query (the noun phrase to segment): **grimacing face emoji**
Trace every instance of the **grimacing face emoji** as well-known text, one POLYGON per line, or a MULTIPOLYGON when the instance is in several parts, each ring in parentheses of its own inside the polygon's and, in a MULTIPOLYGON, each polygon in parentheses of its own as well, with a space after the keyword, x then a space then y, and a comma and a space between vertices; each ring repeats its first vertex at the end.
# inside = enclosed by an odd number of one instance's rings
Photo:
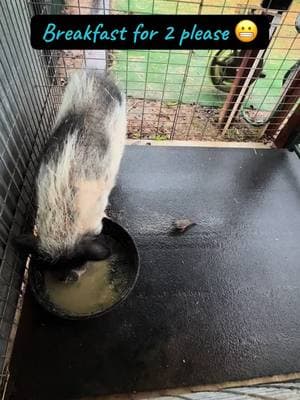
POLYGON ((236 25, 235 30, 236 37, 241 41, 244 42, 249 42, 253 41, 256 37, 258 32, 256 24, 250 20, 242 20, 236 25))

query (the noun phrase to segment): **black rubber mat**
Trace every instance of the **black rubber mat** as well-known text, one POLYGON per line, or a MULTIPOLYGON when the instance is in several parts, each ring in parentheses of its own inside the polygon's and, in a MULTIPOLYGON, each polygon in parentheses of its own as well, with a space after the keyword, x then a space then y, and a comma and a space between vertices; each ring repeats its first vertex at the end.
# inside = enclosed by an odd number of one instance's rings
POLYGON ((127 147, 118 185, 112 196, 112 208, 114 217, 129 230, 135 238, 141 254, 141 274, 135 290, 120 308, 100 319, 81 322, 68 322, 48 316, 27 293, 15 346, 11 373, 15 400, 76 399, 85 396, 148 390, 232 381, 300 371, 300 162, 294 154, 276 150, 183 148, 147 147, 127 147), (174 236, 169 233, 172 221, 187 217, 198 224, 182 235, 174 236))

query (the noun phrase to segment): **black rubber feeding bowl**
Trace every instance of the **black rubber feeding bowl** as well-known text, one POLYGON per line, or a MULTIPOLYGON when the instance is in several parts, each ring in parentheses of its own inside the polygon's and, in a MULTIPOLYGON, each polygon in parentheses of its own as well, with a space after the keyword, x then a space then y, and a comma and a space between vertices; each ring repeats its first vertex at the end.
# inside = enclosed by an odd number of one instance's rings
POLYGON ((61 318, 75 320, 80 320, 90 318, 99 317, 113 310, 126 299, 135 286, 139 273, 139 258, 138 251, 133 239, 125 229, 115 222, 104 217, 103 224, 103 228, 102 232, 110 240, 114 243, 114 252, 117 256, 119 260, 114 272, 112 272, 111 280, 114 281, 114 274, 121 274, 122 278, 122 283, 119 289, 119 295, 117 300, 107 308, 103 308, 99 307, 99 310, 87 314, 81 313, 71 314, 60 308, 49 300, 45 285, 44 273, 42 272, 33 258, 31 262, 29 279, 32 291, 37 301, 44 309, 61 318))

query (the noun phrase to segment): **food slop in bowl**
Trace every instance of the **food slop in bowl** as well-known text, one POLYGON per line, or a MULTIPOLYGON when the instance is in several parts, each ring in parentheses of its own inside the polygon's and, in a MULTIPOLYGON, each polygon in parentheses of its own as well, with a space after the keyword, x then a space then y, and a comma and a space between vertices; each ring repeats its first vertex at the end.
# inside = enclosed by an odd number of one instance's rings
POLYGON ((69 319, 82 319, 98 317, 110 311, 122 302, 130 293, 134 287, 138 277, 139 271, 139 260, 138 251, 133 239, 125 229, 115 222, 104 217, 102 234, 104 234, 111 248, 111 255, 105 260, 88 263, 87 270, 76 282, 67 283, 59 281, 51 272, 39 269, 38 261, 32 258, 30 266, 30 285, 33 293, 36 299, 42 307, 51 313, 62 318, 69 319))

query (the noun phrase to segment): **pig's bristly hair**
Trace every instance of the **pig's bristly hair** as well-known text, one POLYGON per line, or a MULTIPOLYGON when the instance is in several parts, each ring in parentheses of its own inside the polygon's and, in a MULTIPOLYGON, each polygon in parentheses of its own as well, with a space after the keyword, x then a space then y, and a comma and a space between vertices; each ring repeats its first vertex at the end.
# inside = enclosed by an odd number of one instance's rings
POLYGON ((36 222, 40 250, 52 258, 57 258, 66 251, 71 251, 79 240, 86 234, 99 234, 102 228, 102 221, 110 192, 114 185, 124 147, 126 132, 126 107, 125 100, 112 80, 106 76, 80 71, 73 75, 66 88, 61 107, 58 114, 51 138, 47 146, 40 168, 37 180, 37 192, 38 208, 36 222))

